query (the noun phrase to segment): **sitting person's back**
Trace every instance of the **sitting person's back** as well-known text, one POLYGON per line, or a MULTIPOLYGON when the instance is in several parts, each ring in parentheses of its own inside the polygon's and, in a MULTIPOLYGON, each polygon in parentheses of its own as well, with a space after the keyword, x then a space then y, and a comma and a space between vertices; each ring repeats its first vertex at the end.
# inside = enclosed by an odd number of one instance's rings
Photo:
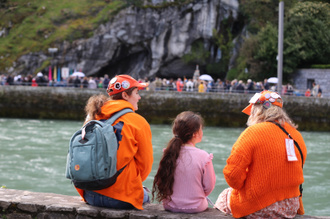
POLYGON ((173 133, 175 136, 170 140, 161 160, 158 171, 154 179, 153 192, 153 198, 156 192, 156 200, 162 201, 165 209, 169 211, 175 212, 194 213, 201 212, 207 209, 208 205, 206 197, 211 193, 214 188, 216 180, 212 162, 213 155, 195 147, 195 144, 201 142, 203 134, 202 127, 203 122, 202 118, 198 115, 188 111, 178 115, 173 124, 173 133))
MULTIPOLYGON (((77 189, 79 193, 87 203, 94 206, 122 209, 143 209, 142 204, 150 201, 147 193, 143 188, 142 183, 147 177, 151 171, 153 160, 153 152, 151 138, 151 131, 148 123, 141 115, 134 113, 127 113, 120 117, 113 123, 116 133, 118 143, 117 158, 117 171, 124 168, 122 172, 118 175, 116 182, 110 187, 100 190, 92 191, 77 189)), ((91 120, 107 120, 114 114, 126 108, 132 109, 134 111, 138 109, 138 102, 141 98, 138 93, 138 89, 146 87, 146 85, 138 82, 128 75, 119 75, 112 79, 109 84, 107 91, 110 97, 110 99, 101 94, 90 98, 86 106, 86 112, 87 116, 85 124, 91 120)))

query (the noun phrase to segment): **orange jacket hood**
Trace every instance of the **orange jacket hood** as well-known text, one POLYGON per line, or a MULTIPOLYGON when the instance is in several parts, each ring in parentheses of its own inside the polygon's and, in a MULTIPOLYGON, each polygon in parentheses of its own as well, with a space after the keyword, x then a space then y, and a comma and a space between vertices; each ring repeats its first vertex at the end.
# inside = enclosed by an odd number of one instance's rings
POLYGON ((111 100, 107 102, 102 106, 100 114, 95 116, 96 120, 107 119, 113 114, 123 109, 128 108, 132 109, 134 111, 132 104, 125 100, 111 100))

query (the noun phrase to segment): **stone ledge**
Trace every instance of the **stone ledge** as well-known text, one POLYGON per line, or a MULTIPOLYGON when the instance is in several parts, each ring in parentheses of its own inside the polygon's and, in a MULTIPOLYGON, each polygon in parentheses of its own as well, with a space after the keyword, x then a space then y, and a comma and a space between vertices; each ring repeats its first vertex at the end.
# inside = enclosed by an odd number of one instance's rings
MULTIPOLYGON (((119 210, 104 208, 90 206, 83 202, 79 196, 71 196, 49 193, 40 193, 27 191, 8 189, 0 189, 0 217, 11 219, 24 219, 31 218, 44 219, 48 218, 61 219, 81 219, 104 218, 118 218, 141 219, 167 219, 174 218, 195 219, 210 218, 227 219, 234 218, 212 208, 209 208, 205 211, 200 213, 194 214, 172 213, 164 210, 163 206, 159 204, 146 204, 143 211, 135 210, 119 210)), ((302 216, 299 215, 294 218, 315 219, 330 219, 330 217, 319 217, 306 215, 302 216)))

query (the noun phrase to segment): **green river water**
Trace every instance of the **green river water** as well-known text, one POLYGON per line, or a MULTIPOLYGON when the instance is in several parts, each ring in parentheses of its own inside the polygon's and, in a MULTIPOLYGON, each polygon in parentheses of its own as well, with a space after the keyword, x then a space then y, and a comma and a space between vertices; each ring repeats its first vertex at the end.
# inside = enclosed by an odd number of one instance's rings
MULTIPOLYGON (((72 121, 17 119, 0 118, 0 186, 6 186, 7 188, 40 192, 55 193, 69 195, 77 195, 76 191, 68 179, 64 177, 69 140, 73 133, 81 127, 82 122, 72 121)), ((330 216, 330 132, 302 132, 308 151, 307 159, 304 169, 304 173, 305 181, 303 185, 304 191, 303 199, 306 214, 320 216, 330 216)), ((228 186, 222 174, 222 170, 230 153, 233 144, 244 129, 239 128, 205 127, 203 141, 196 146, 214 155, 213 163, 217 178, 216 184, 215 188, 209 197, 214 203, 220 192, 228 186)), ((151 172, 144 185, 151 188, 154 174, 155 175, 163 149, 168 141, 172 137, 171 126, 167 125, 151 125, 153 137, 152 141, 154 150, 154 164, 151 172)))

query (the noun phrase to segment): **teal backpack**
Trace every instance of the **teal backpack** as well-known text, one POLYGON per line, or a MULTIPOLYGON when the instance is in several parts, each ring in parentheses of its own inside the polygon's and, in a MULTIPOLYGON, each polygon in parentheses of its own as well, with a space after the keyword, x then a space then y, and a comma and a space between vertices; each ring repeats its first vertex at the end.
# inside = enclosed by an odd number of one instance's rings
POLYGON ((85 190, 100 190, 109 187, 115 183, 118 176, 126 166, 117 171, 117 151, 119 146, 119 142, 122 137, 121 133, 124 123, 119 121, 115 126, 112 126, 117 119, 126 113, 133 112, 131 109, 123 109, 115 114, 107 120, 103 121, 92 120, 86 124, 71 137, 67 158, 66 169, 66 178, 71 179, 75 187, 85 190), (84 139, 81 138, 84 131, 86 133, 84 139))

